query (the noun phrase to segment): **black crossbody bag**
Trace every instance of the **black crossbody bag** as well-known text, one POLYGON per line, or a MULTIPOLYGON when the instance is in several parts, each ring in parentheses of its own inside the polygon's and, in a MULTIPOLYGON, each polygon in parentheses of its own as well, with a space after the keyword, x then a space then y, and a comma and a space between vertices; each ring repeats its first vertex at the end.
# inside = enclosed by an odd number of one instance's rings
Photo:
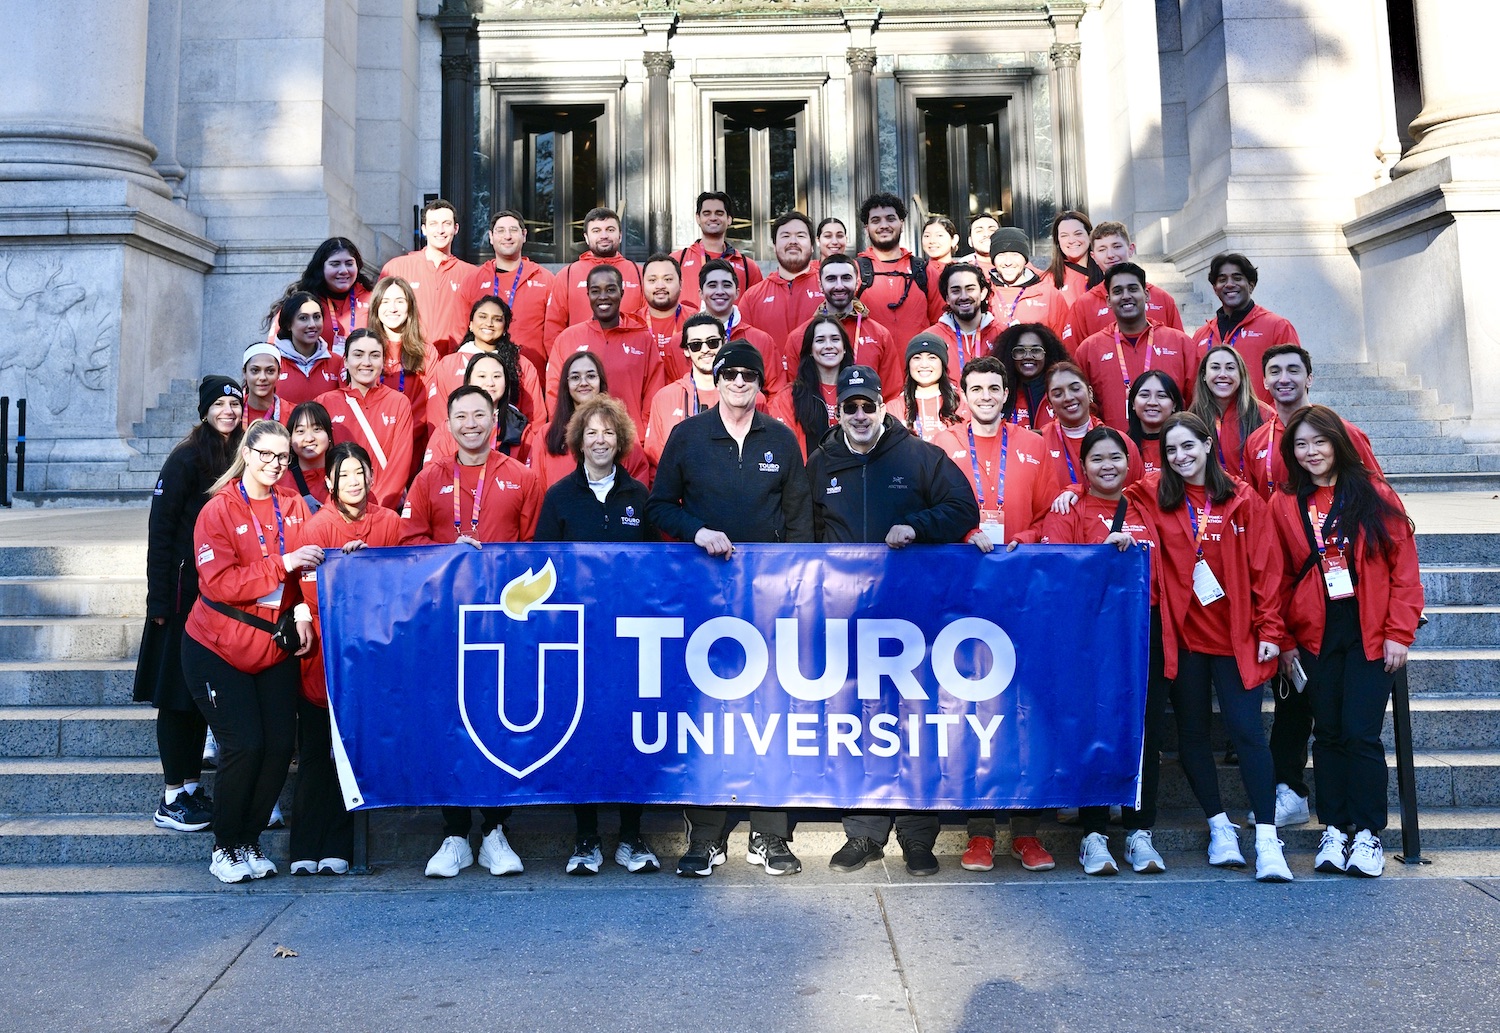
POLYGON ((295 611, 290 608, 283 612, 275 623, 228 605, 200 596, 204 604, 213 610, 241 623, 270 634, 275 645, 287 654, 295 654, 301 647, 300 637, 296 628, 295 611))

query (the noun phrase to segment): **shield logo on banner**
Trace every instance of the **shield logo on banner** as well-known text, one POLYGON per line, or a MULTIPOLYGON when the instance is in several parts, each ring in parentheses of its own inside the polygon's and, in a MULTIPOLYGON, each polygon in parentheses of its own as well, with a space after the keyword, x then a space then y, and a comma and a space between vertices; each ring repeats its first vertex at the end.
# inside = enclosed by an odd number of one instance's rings
POLYGON ((547 764, 571 738, 582 715, 584 696, 583 604, 547 604, 558 579, 550 559, 538 573, 528 569, 504 586, 500 603, 459 606, 458 704, 469 737, 490 762, 519 779, 547 764))

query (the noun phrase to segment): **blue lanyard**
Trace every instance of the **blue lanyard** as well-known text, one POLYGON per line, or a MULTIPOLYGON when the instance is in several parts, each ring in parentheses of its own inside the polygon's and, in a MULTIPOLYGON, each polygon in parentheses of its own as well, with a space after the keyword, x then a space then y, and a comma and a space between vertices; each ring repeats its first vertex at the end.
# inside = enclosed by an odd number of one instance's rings
MULTIPOLYGON (((966 336, 963 330, 958 327, 955 320, 955 332, 957 340, 957 345, 959 368, 961 369, 967 361, 965 346, 966 336)), ((973 336, 977 346, 979 342, 980 335, 980 331, 975 331, 973 336)), ((978 356, 977 347, 974 355, 978 356)))
MULTIPOLYGON (((1004 507, 1005 464, 1008 447, 1008 425, 1002 423, 1000 436, 1001 444, 997 468, 997 506, 1004 507)), ((977 445, 971 423, 968 428, 969 449, 978 505, 983 508, 985 500, 977 455, 977 445)))
MULTIPOLYGON (((524 258, 518 262, 513 280, 508 292, 507 305, 513 307, 514 298, 517 291, 524 267, 524 258)), ((492 296, 499 298, 499 270, 497 266, 496 272, 492 279, 492 296)))
POLYGON ((1070 484, 1079 484, 1074 464, 1071 457, 1071 452, 1068 444, 1069 438, 1065 431, 1060 428, 1060 436, 1063 449, 1063 453, 1067 466, 1070 484))
MULTIPOLYGON (((252 511, 252 522, 256 529, 263 558, 269 558, 270 556, 260 522, 254 515, 253 508, 242 478, 238 483, 240 493, 246 504, 252 511)), ((278 555, 285 553, 284 531, 283 520, 274 488, 271 493, 271 499, 275 516, 277 529, 278 555)))

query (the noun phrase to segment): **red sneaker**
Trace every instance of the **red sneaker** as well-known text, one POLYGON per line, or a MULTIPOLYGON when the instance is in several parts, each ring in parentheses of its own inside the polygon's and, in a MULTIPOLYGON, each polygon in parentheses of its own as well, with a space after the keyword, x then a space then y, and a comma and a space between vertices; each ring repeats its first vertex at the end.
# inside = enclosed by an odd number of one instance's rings
POLYGON ((961 861, 962 867, 967 870, 974 871, 989 871, 993 869, 994 839, 990 837, 975 836, 970 839, 961 861))
POLYGON ((1051 870, 1056 866, 1052 856, 1035 837, 1025 836, 1012 840, 1011 855, 1020 862, 1023 868, 1029 871, 1042 871, 1051 870))

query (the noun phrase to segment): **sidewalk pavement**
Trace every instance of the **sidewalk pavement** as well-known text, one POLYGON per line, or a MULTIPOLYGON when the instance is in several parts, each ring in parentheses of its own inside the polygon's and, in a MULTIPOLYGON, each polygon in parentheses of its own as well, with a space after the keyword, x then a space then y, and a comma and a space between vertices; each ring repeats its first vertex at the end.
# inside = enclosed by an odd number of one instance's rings
POLYGON ((848 877, 832 874, 823 858, 805 858, 805 873, 773 880, 734 857, 711 880, 629 875, 611 865, 594 879, 564 877, 560 860, 531 861, 525 875, 497 880, 476 867, 451 880, 426 880, 411 866, 362 877, 277 878, 240 887, 218 887, 205 868, 0 869, 0 919, 8 930, 0 954, 0 1030, 347 1031, 693 1031, 784 1030, 988 1033, 995 1030, 1266 1031, 1368 1027, 1492 1031, 1500 1026, 1500 881, 1467 873, 1497 870, 1497 856, 1443 855, 1418 873, 1392 862, 1381 881, 1309 875, 1310 857, 1291 858, 1299 880, 1290 885, 1256 884, 1248 873, 1208 869, 1200 856, 1169 856, 1166 875, 1089 879, 1065 856, 1053 873, 1028 875, 1003 858, 989 875, 962 872, 950 856, 938 877, 916 880, 905 873, 893 843, 890 858, 848 877))

